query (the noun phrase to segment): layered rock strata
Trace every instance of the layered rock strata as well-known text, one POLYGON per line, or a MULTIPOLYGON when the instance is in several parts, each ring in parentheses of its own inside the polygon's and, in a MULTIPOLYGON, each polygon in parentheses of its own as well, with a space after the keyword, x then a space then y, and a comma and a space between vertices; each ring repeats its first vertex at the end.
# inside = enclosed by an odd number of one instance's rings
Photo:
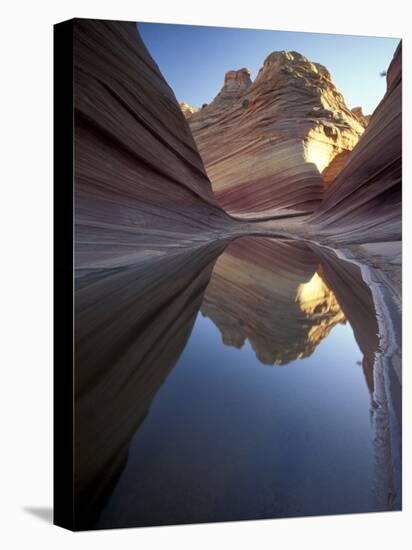
POLYGON ((75 246, 77 274, 85 274, 95 270, 127 265, 150 256, 162 254, 171 247, 184 246, 214 238, 222 238, 233 222, 217 204, 190 131, 173 93, 141 40, 134 23, 108 21, 76 20, 74 24, 75 128, 75 209, 75 246))
POLYGON ((317 234, 327 234, 335 243, 344 242, 359 242, 397 240, 401 238, 401 214, 402 140, 402 51, 400 42, 387 73, 387 92, 373 114, 363 136, 347 160, 343 169, 330 186, 312 221, 315 225, 314 230, 317 234))
POLYGON ((353 148, 364 130, 358 119, 345 104, 343 97, 334 85, 327 69, 319 64, 311 62, 298 52, 274 52, 268 56, 253 83, 246 69, 227 72, 222 90, 211 103, 190 117, 189 124, 201 155, 216 196, 221 206, 233 215, 249 219, 270 217, 277 215, 310 212, 318 205, 323 196, 324 184, 321 174, 336 156, 353 148))

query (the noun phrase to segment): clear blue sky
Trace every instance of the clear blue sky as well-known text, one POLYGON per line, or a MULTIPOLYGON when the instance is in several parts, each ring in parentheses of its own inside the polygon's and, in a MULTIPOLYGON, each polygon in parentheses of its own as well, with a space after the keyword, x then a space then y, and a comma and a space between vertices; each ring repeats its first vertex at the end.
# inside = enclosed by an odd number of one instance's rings
POLYGON ((334 83, 344 96, 347 104, 351 108, 358 105, 362 106, 365 114, 371 113, 384 95, 387 81, 378 74, 387 68, 400 39, 386 38, 276 31, 242 29, 149 23, 138 23, 138 28, 143 39, 152 56, 159 66, 162 73, 174 91, 178 101, 185 101, 191 105, 200 107, 203 103, 209 103, 218 92, 223 84, 224 73, 229 70, 247 67, 254 79, 265 58, 273 51, 292 50, 299 52, 312 61, 321 63, 330 71, 334 83))

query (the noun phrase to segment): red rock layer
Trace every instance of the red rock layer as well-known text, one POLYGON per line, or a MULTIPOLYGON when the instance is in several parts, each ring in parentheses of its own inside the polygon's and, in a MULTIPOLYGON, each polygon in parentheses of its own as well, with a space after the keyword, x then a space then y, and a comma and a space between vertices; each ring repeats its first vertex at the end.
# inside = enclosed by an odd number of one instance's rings
POLYGON ((187 123, 173 94, 140 38, 134 23, 109 21, 75 20, 75 146, 76 266, 80 274, 91 270, 126 265, 149 255, 156 255, 178 243, 185 245, 222 235, 232 222, 217 204, 187 123))
POLYGON ((313 219, 317 231, 331 236, 335 242, 344 241, 396 240, 401 238, 401 189, 402 167, 402 52, 400 43, 387 72, 387 92, 375 111, 360 141, 350 155, 344 167, 332 184, 313 219))
POLYGON ((229 213, 246 218, 265 218, 281 213, 298 213, 312 211, 323 197, 324 183, 320 174, 340 152, 353 149, 364 129, 354 114, 346 107, 343 97, 335 87, 327 70, 321 65, 311 62, 297 52, 275 52, 268 56, 252 84, 245 69, 227 72, 222 90, 211 103, 190 117, 189 123, 218 201, 229 213))

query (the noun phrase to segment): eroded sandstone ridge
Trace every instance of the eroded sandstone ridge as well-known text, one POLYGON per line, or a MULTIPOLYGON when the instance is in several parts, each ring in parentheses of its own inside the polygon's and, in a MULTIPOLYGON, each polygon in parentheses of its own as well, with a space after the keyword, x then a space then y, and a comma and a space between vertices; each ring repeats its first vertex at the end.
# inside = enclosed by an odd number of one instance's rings
POLYGON ((223 88, 213 101, 189 118, 189 123, 219 203, 231 214, 247 218, 260 218, 273 216, 277 214, 310 212, 317 206, 322 198, 325 185, 321 174, 336 156, 353 149, 364 129, 357 116, 346 105, 343 97, 334 85, 327 69, 318 63, 313 63, 297 52, 274 52, 268 56, 253 83, 247 70, 230 71, 226 74, 223 88))
POLYGON ((347 241, 357 241, 362 242, 384 240, 399 240, 401 236, 401 197, 402 159, 402 118, 401 114, 402 102, 402 50, 400 42, 387 73, 387 92, 373 114, 363 136, 348 158, 342 170, 333 182, 313 219, 316 234, 327 234, 334 242, 347 241))
POLYGON ((84 274, 93 270, 123 266, 140 260, 148 256, 161 254, 168 249, 222 237, 233 222, 217 204, 190 131, 173 93, 141 40, 134 23, 108 21, 76 20, 74 25, 75 33, 75 116, 76 160, 75 190, 76 224, 75 232, 77 274, 84 274))

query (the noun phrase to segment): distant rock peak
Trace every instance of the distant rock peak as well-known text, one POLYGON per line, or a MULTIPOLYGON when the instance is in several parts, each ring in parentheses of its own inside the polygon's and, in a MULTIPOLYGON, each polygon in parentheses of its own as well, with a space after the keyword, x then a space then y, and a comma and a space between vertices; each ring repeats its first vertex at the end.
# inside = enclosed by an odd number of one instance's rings
POLYGON ((229 91, 235 90, 238 91, 242 91, 248 88, 252 83, 250 75, 250 71, 246 68, 242 68, 238 70, 231 70, 225 73, 224 85, 222 90, 229 91))
POLYGON ((188 118, 194 114, 195 113, 199 111, 199 108, 192 106, 185 102, 180 102, 179 105, 181 110, 186 118, 188 118))
POLYGON ((225 73, 224 84, 222 88, 218 94, 210 104, 210 106, 217 108, 228 107, 238 100, 250 87, 252 83, 250 72, 247 68, 242 68, 238 70, 231 70, 225 73))
POLYGON ((363 112, 362 107, 358 106, 352 108, 351 111, 359 121, 362 125, 362 126, 366 128, 369 123, 371 116, 372 115, 365 115, 363 112))
MULTIPOLYGON (((299 67, 304 68, 308 71, 322 76, 331 81, 331 76, 328 70, 324 66, 319 63, 312 62, 302 54, 294 51, 275 51, 268 55, 259 73, 263 72, 268 69, 272 69, 275 67, 282 69, 286 67, 290 69, 299 67)), ((291 74, 291 72, 283 70, 284 74, 291 74)))

